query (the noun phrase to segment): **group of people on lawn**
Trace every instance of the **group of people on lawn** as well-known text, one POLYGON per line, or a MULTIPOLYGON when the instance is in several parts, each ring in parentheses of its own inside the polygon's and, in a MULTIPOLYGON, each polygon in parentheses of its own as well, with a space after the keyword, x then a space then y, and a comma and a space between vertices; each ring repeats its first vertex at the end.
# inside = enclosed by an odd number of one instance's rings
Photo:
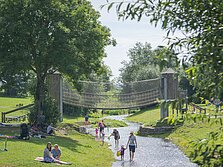
MULTIPOLYGON (((44 156, 43 158, 45 162, 60 162, 61 151, 59 148, 58 144, 55 144, 53 150, 51 142, 48 142, 45 149, 44 150, 44 156)), ((133 161, 135 150, 137 147, 137 142, 133 132, 130 132, 130 137, 129 135, 128 141, 126 147, 123 144, 120 149, 117 153, 117 156, 121 155, 121 160, 124 160, 124 155, 125 151, 129 145, 130 159, 130 161, 133 161)), ((96 135, 96 136, 100 138, 103 146, 105 138, 105 134, 104 130, 106 126, 103 120, 102 120, 98 123, 98 127, 95 129, 96 135)), ((108 139, 113 136, 115 141, 115 147, 118 148, 119 144, 120 135, 118 130, 116 129, 114 129, 112 133, 108 136, 108 139)), ((52 124, 50 124, 47 128, 47 132, 48 134, 52 134, 54 129, 52 126, 52 124)), ((88 124, 88 118, 85 117, 85 122, 87 122, 87 124, 84 125, 86 125, 88 124)))

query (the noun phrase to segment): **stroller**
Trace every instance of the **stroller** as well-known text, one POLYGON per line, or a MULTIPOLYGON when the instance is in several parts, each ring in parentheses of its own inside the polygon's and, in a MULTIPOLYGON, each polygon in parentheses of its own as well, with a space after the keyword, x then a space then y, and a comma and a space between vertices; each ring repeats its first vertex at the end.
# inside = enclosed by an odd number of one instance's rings
POLYGON ((20 126, 20 139, 29 140, 30 139, 28 125, 26 123, 22 123, 20 126))

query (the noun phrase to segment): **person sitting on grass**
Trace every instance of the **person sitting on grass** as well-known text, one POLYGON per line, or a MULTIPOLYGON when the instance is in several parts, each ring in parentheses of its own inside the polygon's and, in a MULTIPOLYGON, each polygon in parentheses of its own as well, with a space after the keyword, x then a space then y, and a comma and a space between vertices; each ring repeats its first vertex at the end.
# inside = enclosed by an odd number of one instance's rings
POLYGON ((52 122, 47 128, 47 134, 52 135, 54 131, 54 128, 52 122))
POLYGON ((51 152, 52 146, 51 142, 48 142, 46 148, 44 150, 44 157, 43 157, 45 162, 50 162, 48 163, 55 162, 55 160, 52 155, 51 152))
POLYGON ((60 160, 61 153, 61 149, 60 151, 58 144, 55 144, 54 146, 54 150, 53 148, 51 152, 53 157, 54 158, 58 160, 60 160))
POLYGON ((44 154, 43 161, 49 163, 51 163, 64 164, 68 165, 73 164, 71 162, 67 162, 61 161, 58 159, 54 158, 51 152, 52 146, 51 142, 48 142, 46 148, 44 150, 44 154))

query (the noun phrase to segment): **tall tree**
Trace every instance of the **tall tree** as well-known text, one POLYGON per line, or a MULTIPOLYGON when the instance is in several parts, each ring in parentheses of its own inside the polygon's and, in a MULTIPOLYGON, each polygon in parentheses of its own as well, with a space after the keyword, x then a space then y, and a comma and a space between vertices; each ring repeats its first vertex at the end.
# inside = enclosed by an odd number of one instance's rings
POLYGON ((148 43, 143 44, 138 42, 139 43, 136 43, 134 47, 129 49, 128 54, 130 61, 128 62, 125 61, 121 63, 125 66, 120 70, 121 72, 120 77, 122 82, 129 82, 143 80, 151 79, 155 78, 159 76, 160 72, 167 68, 172 68, 177 69, 179 66, 179 60, 174 51, 168 49, 168 48, 164 47, 160 47, 154 50, 152 50, 151 45, 148 43))
POLYGON ((40 0, 36 1, 30 0, 0 0, 0 66, 10 70, 28 72, 31 70, 36 74, 37 84, 36 83, 35 103, 37 107, 39 118, 43 113, 43 103, 46 92, 45 81, 48 73, 52 73, 56 71, 67 74, 74 79, 78 79, 78 77, 92 73, 94 71, 96 72, 101 68, 102 60, 105 55, 104 50, 105 46, 112 44, 109 29, 105 27, 98 21, 99 13, 95 11, 87 0, 40 0))

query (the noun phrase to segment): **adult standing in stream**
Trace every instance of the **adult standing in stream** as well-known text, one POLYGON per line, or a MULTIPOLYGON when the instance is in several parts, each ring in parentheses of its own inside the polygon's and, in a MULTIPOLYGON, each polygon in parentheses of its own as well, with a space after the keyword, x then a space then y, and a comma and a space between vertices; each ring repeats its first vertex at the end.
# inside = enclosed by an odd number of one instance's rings
POLYGON ((112 136, 114 136, 115 142, 115 147, 118 148, 120 136, 119 131, 116 129, 114 129, 112 133, 109 137, 110 138, 112 136))
POLYGON ((137 147, 137 145, 136 136, 135 136, 133 131, 131 131, 130 134, 127 144, 126 149, 129 145, 130 159, 130 161, 133 161, 135 152, 135 150, 137 147))

